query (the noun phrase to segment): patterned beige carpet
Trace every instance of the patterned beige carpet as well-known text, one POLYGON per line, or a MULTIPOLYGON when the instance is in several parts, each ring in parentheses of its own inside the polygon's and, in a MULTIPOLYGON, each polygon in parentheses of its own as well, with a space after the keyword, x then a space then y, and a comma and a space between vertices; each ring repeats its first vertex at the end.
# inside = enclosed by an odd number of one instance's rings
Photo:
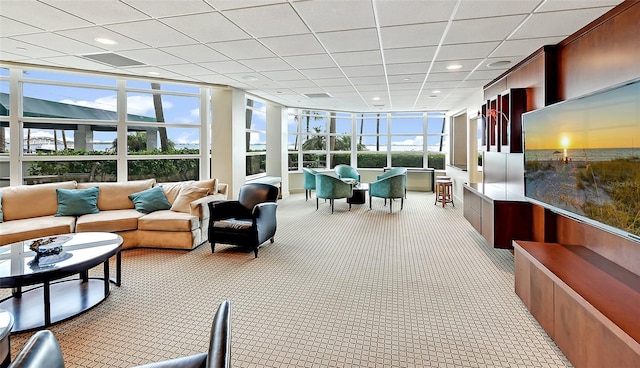
MULTIPOLYGON (((396 205, 391 215, 380 199, 374 199, 374 209, 370 211, 367 205, 354 206, 350 212, 344 200, 336 201, 336 211, 332 216, 328 203, 321 202, 320 211, 315 211, 315 199, 305 202, 303 194, 295 194, 279 202, 279 226, 275 243, 264 246, 255 260, 252 253, 219 244, 213 255, 206 243, 192 252, 147 249, 132 250, 123 252, 123 286, 114 288, 108 299, 87 313, 51 328, 60 341, 68 367, 128 367, 206 351, 211 320, 220 301, 228 297, 232 302, 232 362, 234 367, 566 367, 570 364, 525 308, 513 291, 513 256, 509 251, 492 249, 464 218, 461 208, 435 206, 433 194, 410 192, 403 211, 396 205)), ((12 352, 14 356, 32 333, 12 335, 12 352)))

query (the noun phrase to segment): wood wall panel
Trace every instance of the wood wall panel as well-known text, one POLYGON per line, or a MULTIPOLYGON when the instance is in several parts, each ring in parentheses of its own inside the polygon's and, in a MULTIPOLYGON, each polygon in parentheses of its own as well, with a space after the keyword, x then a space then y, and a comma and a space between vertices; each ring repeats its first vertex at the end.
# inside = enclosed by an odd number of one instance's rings
POLYGON ((526 307, 530 310, 531 308, 530 274, 531 262, 518 248, 514 246, 514 256, 515 282, 514 286, 516 294, 520 297, 526 307))
POLYGON ((555 339, 554 332, 554 282, 545 273, 540 267, 530 267, 530 312, 536 319, 553 340, 555 339))
POLYGON ((558 48, 558 96, 560 100, 570 99, 631 80, 640 78, 640 1, 629 1, 614 10, 614 14, 610 14, 611 18, 598 24, 593 28, 569 39, 558 48))

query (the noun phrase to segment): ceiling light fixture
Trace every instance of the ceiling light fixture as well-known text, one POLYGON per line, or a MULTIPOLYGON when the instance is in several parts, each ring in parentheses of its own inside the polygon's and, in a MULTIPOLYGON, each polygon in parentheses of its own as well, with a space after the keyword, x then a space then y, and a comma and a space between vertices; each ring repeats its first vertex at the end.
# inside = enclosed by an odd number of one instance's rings
POLYGON ((409 78, 403 78, 403 81, 408 81, 411 79, 409 78))
POLYGON ((246 81, 256 81, 259 79, 255 76, 249 75, 245 76, 243 76, 242 79, 246 81))
POLYGON ((147 73, 150 75, 155 75, 153 76, 160 75, 160 74, 161 73, 157 72, 152 71, 147 73))
POLYGON ((458 64, 454 64, 447 66, 446 69, 451 70, 456 70, 462 68, 462 65, 458 64))
POLYGON ((508 65, 511 64, 511 61, 505 60, 501 60, 499 61, 495 61, 488 64, 487 63, 487 67, 493 68, 494 67, 503 67, 508 65))
POLYGON ((439 90, 433 90, 432 93, 437 94, 442 92, 439 90))
POLYGON ((119 43, 117 41, 106 38, 105 38, 98 37, 94 39, 96 42, 107 45, 115 45, 119 43))
POLYGON ((373 97, 372 100, 375 101, 379 101, 380 99, 380 97, 373 97))

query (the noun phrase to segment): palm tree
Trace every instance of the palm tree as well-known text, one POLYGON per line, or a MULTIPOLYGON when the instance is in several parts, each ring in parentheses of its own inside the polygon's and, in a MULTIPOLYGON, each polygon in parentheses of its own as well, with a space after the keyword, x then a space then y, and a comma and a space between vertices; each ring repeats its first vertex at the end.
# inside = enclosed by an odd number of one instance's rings
MULTIPOLYGON (((154 111, 155 109, 156 121, 159 123, 165 123, 163 112, 162 101, 162 97, 160 93, 155 93, 154 91, 153 95, 154 111)), ((167 152, 169 149, 167 132, 166 127, 158 127, 159 131, 161 147, 161 152, 167 152)), ((151 82, 151 88, 154 90, 160 90, 160 84, 151 82)))

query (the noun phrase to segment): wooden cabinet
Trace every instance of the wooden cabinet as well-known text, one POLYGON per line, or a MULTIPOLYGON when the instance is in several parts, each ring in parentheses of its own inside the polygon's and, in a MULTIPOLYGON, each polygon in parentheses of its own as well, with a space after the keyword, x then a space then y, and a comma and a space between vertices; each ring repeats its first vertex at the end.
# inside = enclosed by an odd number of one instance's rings
POLYGON ((523 198, 508 192, 503 189, 493 186, 478 184, 465 184, 463 188, 463 215, 483 237, 495 248, 512 249, 512 240, 532 240, 532 220, 533 214, 532 205, 523 198))
POLYGON ((524 88, 510 89, 502 93, 487 100, 485 104, 482 108, 482 115, 485 117, 483 130, 482 145, 488 151, 494 152, 517 153, 523 153, 522 134, 522 114, 527 111, 527 90, 524 88))

